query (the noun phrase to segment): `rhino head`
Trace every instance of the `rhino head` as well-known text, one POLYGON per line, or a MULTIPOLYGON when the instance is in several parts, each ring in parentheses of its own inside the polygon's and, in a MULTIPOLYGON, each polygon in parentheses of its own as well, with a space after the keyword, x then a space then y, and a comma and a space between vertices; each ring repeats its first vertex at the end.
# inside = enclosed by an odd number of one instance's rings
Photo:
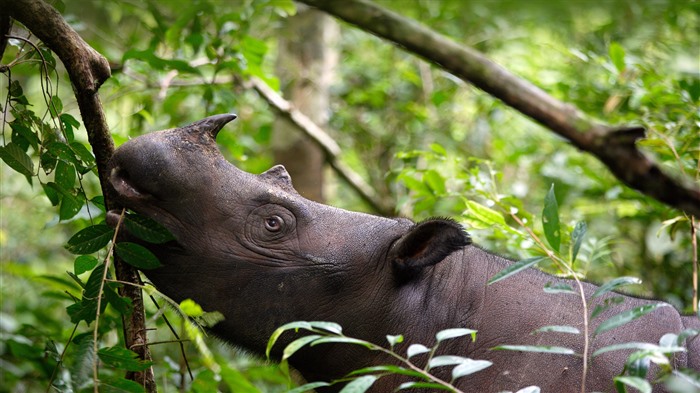
MULTIPOLYGON (((190 297, 208 311, 220 311, 226 319, 212 328, 213 332, 225 340, 261 354, 271 333, 283 323, 300 320, 322 320, 340 323, 352 335, 381 342, 384 334, 391 332, 392 315, 406 314, 402 299, 410 296, 410 283, 438 262, 471 241, 460 225, 450 220, 435 219, 416 224, 404 218, 387 218, 343 210, 305 199, 296 192, 286 169, 278 164, 260 175, 249 174, 235 167, 222 156, 215 142, 216 135, 235 115, 225 114, 207 118, 184 127, 147 134, 128 141, 117 150, 110 161, 111 183, 123 205, 164 225, 174 236, 175 242, 148 246, 160 259, 162 267, 144 272, 160 291, 179 302, 190 297)), ((332 369, 345 371, 346 367, 332 365, 344 359, 321 361, 332 369)))

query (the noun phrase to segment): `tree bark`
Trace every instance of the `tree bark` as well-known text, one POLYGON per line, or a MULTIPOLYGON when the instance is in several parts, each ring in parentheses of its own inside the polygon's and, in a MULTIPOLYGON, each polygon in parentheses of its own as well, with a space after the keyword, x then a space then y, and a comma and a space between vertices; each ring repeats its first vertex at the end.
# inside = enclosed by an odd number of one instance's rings
MULTIPOLYGON (((53 7, 41 0, 0 0, 0 8, 12 18, 20 22, 50 48, 62 61, 69 75, 89 141, 95 155, 98 174, 107 210, 122 209, 116 203, 114 191, 109 185, 109 173, 107 164, 114 150, 114 145, 107 125, 98 90, 104 81, 110 77, 111 73, 108 61, 90 46, 73 30, 53 7)), ((141 290, 136 287, 126 285, 121 287, 120 294, 131 299, 133 310, 130 315, 123 315, 124 335, 126 347, 133 350, 144 360, 152 360, 147 343, 143 300, 141 290)), ((142 284, 138 271, 115 256, 114 260, 117 279, 121 281, 142 284)), ((127 378, 131 379, 144 386, 147 392, 156 392, 156 387, 152 367, 145 371, 127 374, 127 378)))
POLYGON ((640 127, 613 127, 590 119, 575 106, 559 101, 534 85, 518 77, 488 59, 476 50, 459 44, 410 19, 401 16, 366 0, 298 0, 315 7, 391 42, 419 56, 485 91, 568 140, 578 148, 593 155, 603 162, 617 178, 634 189, 696 217, 700 217, 700 189, 689 181, 673 178, 662 171, 656 163, 647 157, 636 147, 635 142, 644 136, 644 129, 640 127))
MULTIPOLYGON (((321 12, 302 5, 297 9, 297 14, 287 19, 278 46, 277 73, 283 86, 283 93, 297 109, 322 128, 327 124, 329 109, 329 96, 328 91, 332 81, 337 60, 337 51, 335 47, 339 33, 339 28, 335 20, 321 12)), ((279 116, 274 125, 273 149, 276 162, 283 164, 291 175, 295 188, 302 196, 320 202, 324 202, 324 183, 325 159, 323 150, 303 134, 296 131, 296 127, 287 117, 279 116)))

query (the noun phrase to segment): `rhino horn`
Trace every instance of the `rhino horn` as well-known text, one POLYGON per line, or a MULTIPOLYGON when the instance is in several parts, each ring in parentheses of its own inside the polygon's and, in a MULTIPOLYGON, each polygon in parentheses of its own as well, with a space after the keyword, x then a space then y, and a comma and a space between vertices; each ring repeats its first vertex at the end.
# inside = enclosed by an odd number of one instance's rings
POLYGON ((217 115, 214 115, 195 122, 183 127, 182 131, 191 134, 201 136, 208 136, 215 140, 218 133, 226 124, 237 118, 237 115, 233 114, 221 114, 217 115))

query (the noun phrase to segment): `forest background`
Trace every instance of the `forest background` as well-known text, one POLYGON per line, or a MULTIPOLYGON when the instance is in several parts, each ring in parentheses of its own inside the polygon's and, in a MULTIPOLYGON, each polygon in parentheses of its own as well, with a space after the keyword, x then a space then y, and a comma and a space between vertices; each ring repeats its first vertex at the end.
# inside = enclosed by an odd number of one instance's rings
MULTIPOLYGON (((698 260, 690 216, 623 185, 602 163, 493 97, 399 47, 291 1, 110 1, 69 1, 53 4, 84 40, 108 59, 113 73, 100 89, 108 125, 116 144, 146 132, 183 125, 211 114, 235 112, 240 118, 217 138, 226 156, 240 168, 258 174, 281 160, 289 168, 296 186, 308 196, 347 209, 406 216, 418 220, 432 216, 452 216, 465 225, 478 244, 518 260, 542 254, 543 250, 511 216, 515 210, 532 232, 545 238, 540 222, 546 194, 553 186, 561 219, 563 244, 567 244, 578 222, 585 222, 588 228, 573 269, 588 280, 601 283, 618 276, 638 276, 643 284, 628 289, 635 294, 663 299, 690 313, 693 309, 693 262, 698 260), (317 123, 339 147, 337 155, 321 150, 279 112, 261 84, 278 90, 317 123), (345 179, 349 171, 365 181, 369 195, 357 193, 357 184, 345 179)), ((697 185, 700 174, 700 3, 685 1, 459 1, 393 1, 376 2, 481 52, 515 74, 606 124, 643 126, 648 132, 636 145, 674 177, 697 185)), ((87 279, 88 271, 76 272, 75 257, 63 247, 73 234, 94 220, 99 222, 99 182, 89 166, 69 176, 74 197, 92 200, 92 209, 49 197, 45 186, 61 173, 56 164, 47 171, 39 150, 26 149, 34 162, 30 176, 0 163, 0 247, 2 312, 0 356, 3 392, 45 390, 50 382, 80 390, 80 356, 68 355, 64 371, 54 374, 55 360, 45 354, 62 352, 74 331, 66 310, 80 289, 66 270, 87 279)), ((75 142, 88 146, 75 98, 64 69, 46 49, 41 52, 50 65, 45 69, 38 54, 23 39, 10 40, 0 64, 10 66, 0 79, 4 147, 15 139, 9 102, 23 96, 43 124, 72 124, 75 142)), ((213 386, 238 391, 235 384, 265 391, 285 390, 284 372, 208 339, 201 346, 187 345, 194 382, 189 379, 176 344, 154 346, 157 382, 164 390, 205 391, 213 386), (201 357, 203 345, 214 353, 201 357), (229 378, 217 383, 217 373, 229 378)), ((104 342, 119 342, 119 314, 108 308, 102 324, 104 342)), ((149 321, 159 328, 150 341, 172 340, 155 307, 148 305, 149 321)), ((553 264, 541 263, 540 268, 555 274, 566 274, 553 264)), ((79 323, 78 334, 90 330, 79 323)))

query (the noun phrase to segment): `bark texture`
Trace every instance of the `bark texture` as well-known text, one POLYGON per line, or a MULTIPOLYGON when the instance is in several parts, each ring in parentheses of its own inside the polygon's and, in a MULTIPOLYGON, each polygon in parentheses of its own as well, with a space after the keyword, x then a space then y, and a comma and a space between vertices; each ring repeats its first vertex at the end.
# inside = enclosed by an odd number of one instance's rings
POLYGON ((476 50, 462 45, 414 21, 365 0, 299 0, 300 2, 317 8, 391 42, 419 56, 483 90, 565 138, 578 148, 593 155, 603 162, 617 178, 634 189, 696 217, 700 217, 700 189, 689 181, 672 177, 662 171, 658 165, 643 154, 634 143, 645 135, 642 127, 613 127, 590 119, 576 107, 558 100, 527 81, 520 78, 488 59, 476 50))
MULTIPOLYGON (((98 90, 102 83, 112 75, 108 61, 90 46, 73 30, 53 7, 41 0, 0 0, 0 9, 15 20, 20 22, 54 52, 60 59, 68 72, 87 134, 95 155, 98 174, 107 209, 121 209, 115 204, 114 192, 108 182, 109 175, 107 163, 114 150, 114 145, 106 121, 98 90)), ((152 360, 147 344, 143 300, 141 290, 133 286, 124 285, 120 290, 120 294, 131 299, 133 307, 132 314, 123 316, 124 332, 126 346, 136 352, 142 360, 152 360)), ((141 284, 140 277, 136 269, 114 257, 117 280, 141 284)), ((144 386, 147 392, 156 392, 156 387, 152 367, 145 371, 128 373, 127 377, 144 386)))

